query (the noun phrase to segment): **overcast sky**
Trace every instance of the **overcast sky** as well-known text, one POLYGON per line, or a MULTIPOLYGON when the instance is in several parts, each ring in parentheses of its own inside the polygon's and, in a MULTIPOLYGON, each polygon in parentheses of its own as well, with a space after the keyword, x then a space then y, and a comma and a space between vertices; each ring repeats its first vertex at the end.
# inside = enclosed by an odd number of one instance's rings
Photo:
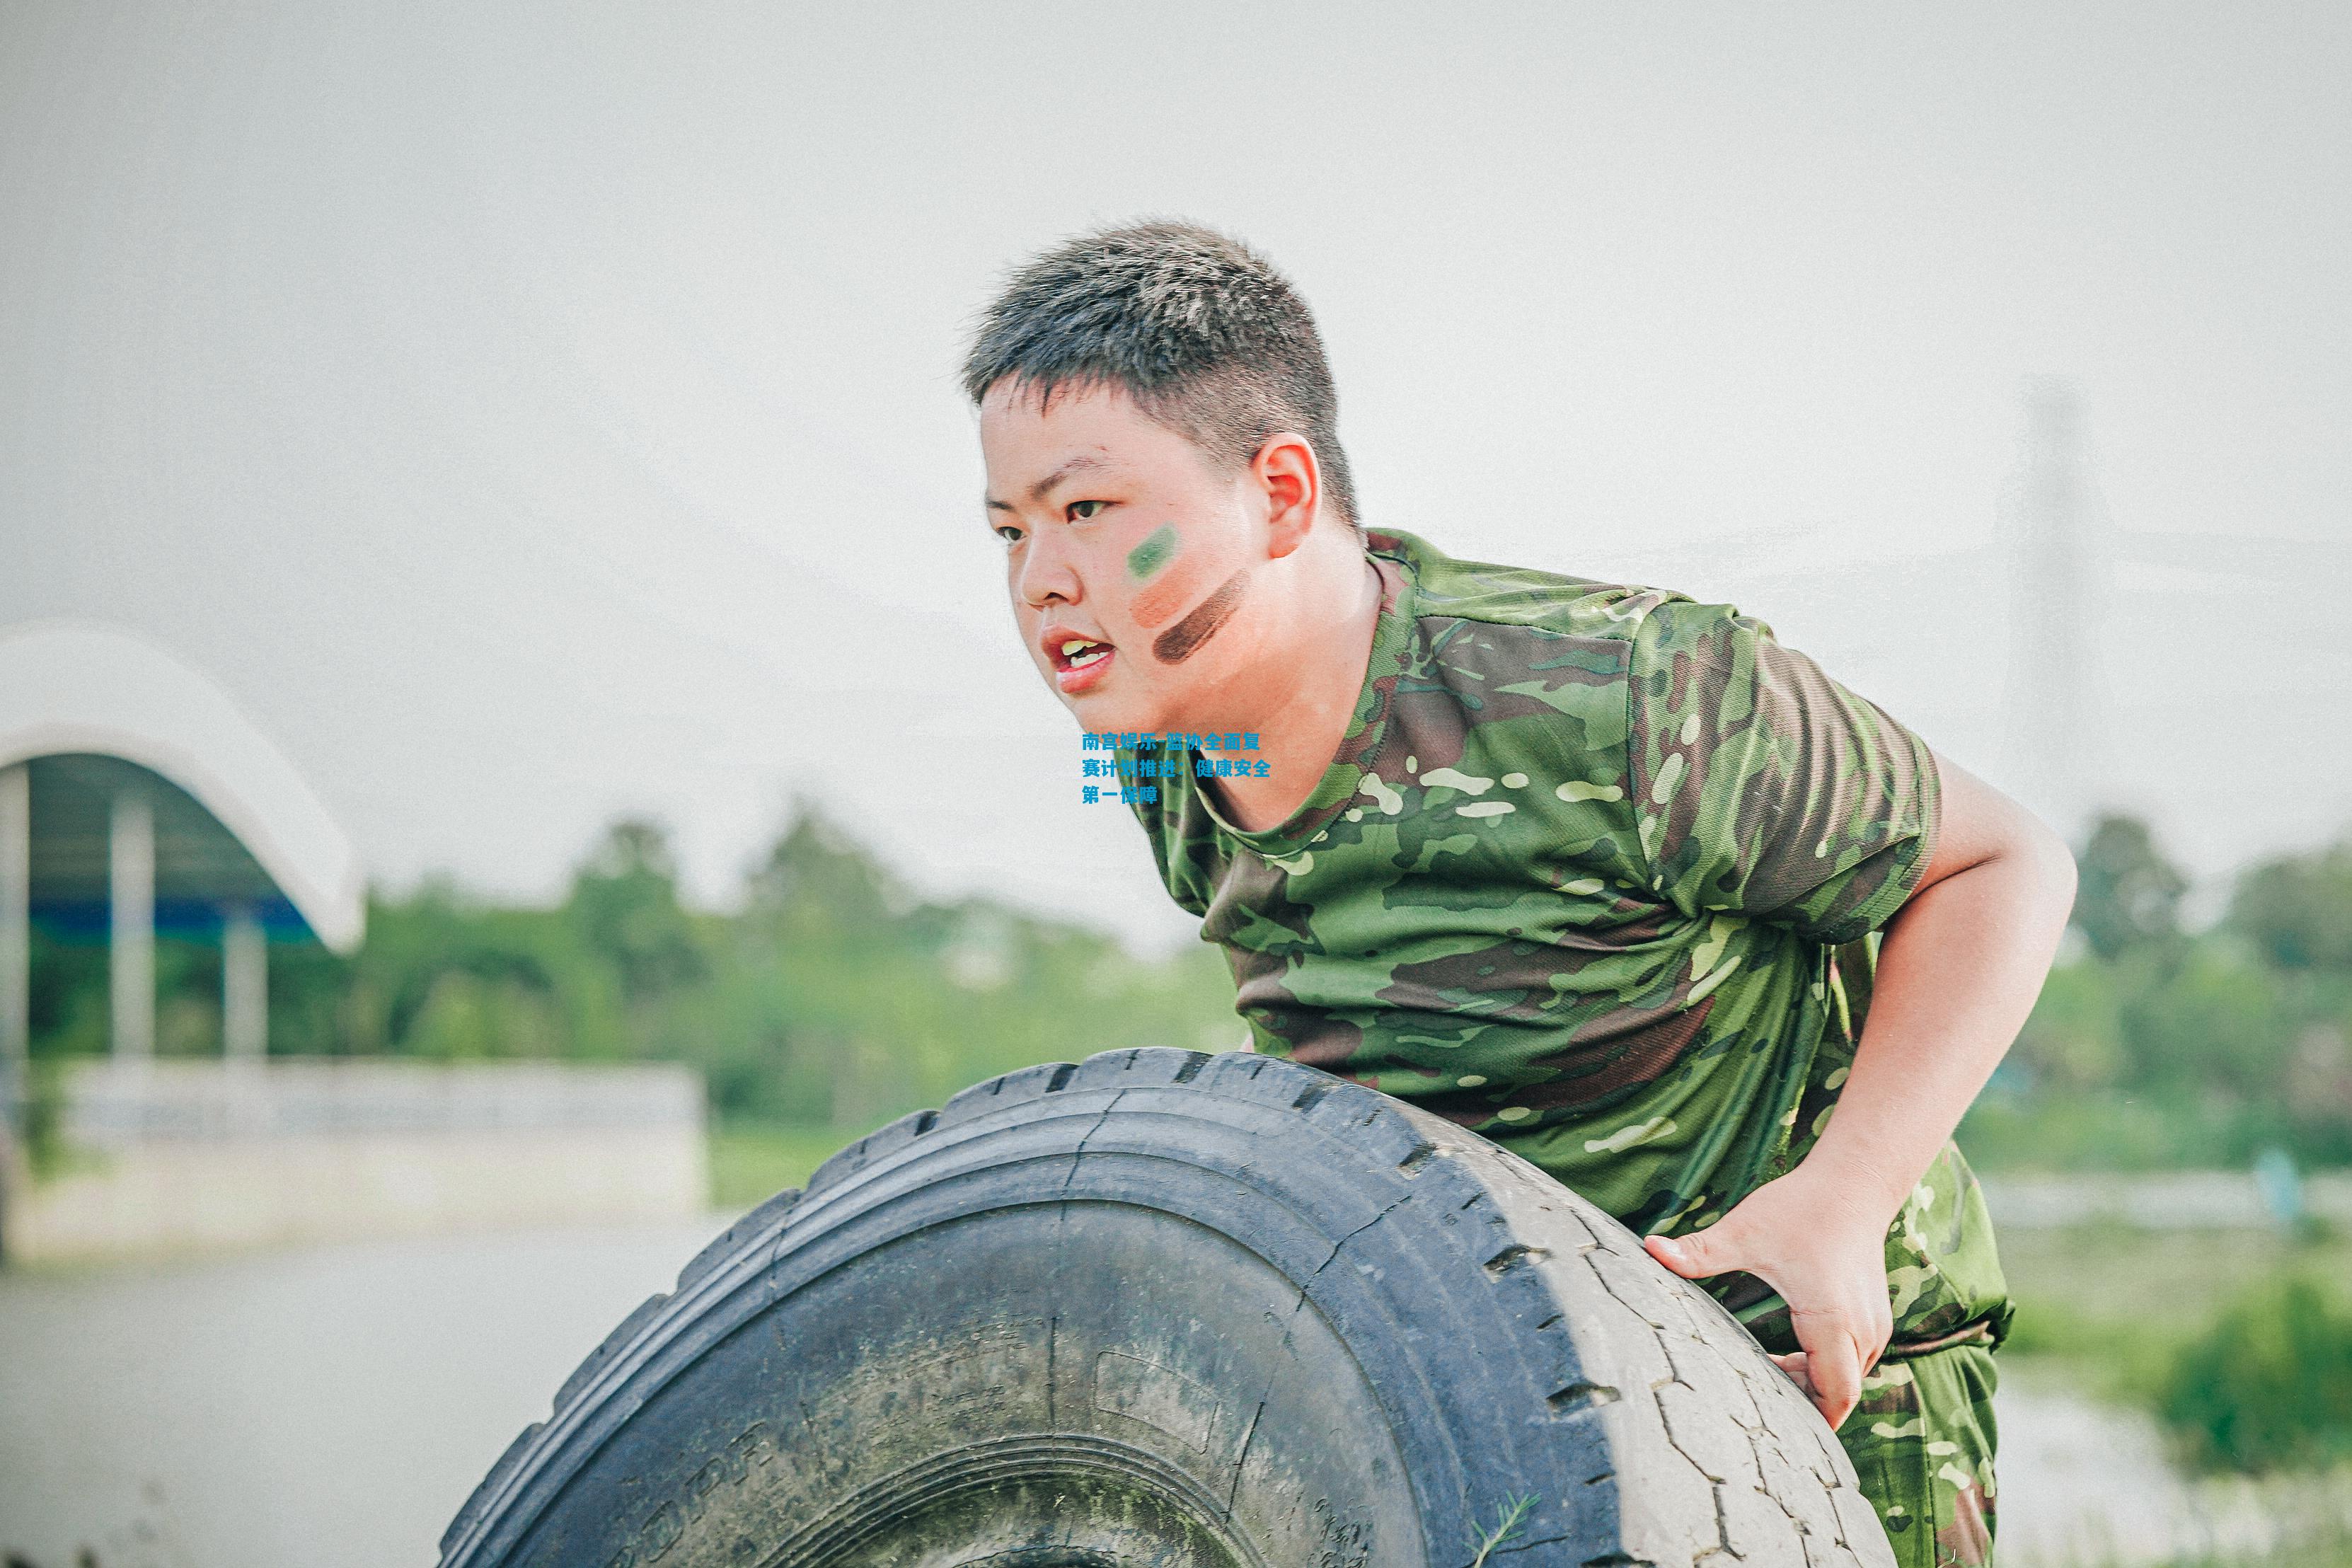
POLYGON ((207 6, 14 5, 0 17, 0 626, 59 616, 128 626, 214 678, 278 742, 394 889, 437 868, 501 896, 550 898, 604 821, 634 810, 671 825, 700 900, 723 904, 797 788, 820 795, 928 890, 990 889, 1154 942, 1187 934, 1124 810, 1078 805, 1076 729, 1016 646, 955 367, 966 325, 1005 266, 1077 227, 1151 213, 1227 226, 1286 266, 1322 321, 1369 521, 1412 529, 1451 552, 1731 598, 1997 783, 2016 773, 2016 726, 2002 706, 2013 589, 1997 532, 2027 375, 2066 376, 2079 393, 2105 512, 2095 620, 2099 795, 2146 812, 2201 873, 2326 838, 2352 817, 2352 12, 2337 5, 501 5, 249 0, 207 6))

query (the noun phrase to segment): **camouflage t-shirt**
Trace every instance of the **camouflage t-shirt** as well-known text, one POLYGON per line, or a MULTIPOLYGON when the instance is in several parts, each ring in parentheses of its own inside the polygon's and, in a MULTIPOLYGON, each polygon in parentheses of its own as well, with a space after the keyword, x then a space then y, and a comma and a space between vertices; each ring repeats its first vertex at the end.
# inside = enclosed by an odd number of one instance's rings
MULTIPOLYGON (((1223 818, 1198 771, 1225 753, 1188 747, 1181 766, 1161 765, 1158 800, 1132 798, 1170 892, 1227 954, 1255 1045, 1413 1101, 1505 1145, 1643 1233, 1698 1229, 1803 1157, 1826 1122, 1854 1055, 1879 928, 1909 897, 1928 860, 1938 819, 1937 771, 1924 742, 1737 611, 1666 592, 1449 558, 1408 532, 1374 531, 1368 549, 1387 584, 1361 694, 1346 736, 1311 795, 1280 827, 1244 832, 1223 818)), ((1889 1232, 1887 1257, 1897 1341, 1918 1344, 2006 1318, 2005 1292, 1974 1178, 1948 1144, 1889 1232)), ((1769 1346, 1793 1349, 1783 1304, 1757 1280, 1733 1275, 1715 1288, 1769 1346)))

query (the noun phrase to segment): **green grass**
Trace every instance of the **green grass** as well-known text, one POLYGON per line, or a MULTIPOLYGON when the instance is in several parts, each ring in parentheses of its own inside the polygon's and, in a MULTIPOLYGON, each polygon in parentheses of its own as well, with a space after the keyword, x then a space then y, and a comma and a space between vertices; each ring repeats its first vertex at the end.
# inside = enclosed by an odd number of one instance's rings
POLYGON ((872 1129, 845 1130, 821 1125, 740 1122, 719 1125, 709 1136, 711 1205, 722 1209, 748 1209, 781 1190, 803 1186, 823 1160, 872 1129))
POLYGON ((2021 1353, 2065 1353, 2079 1344, 2100 1350, 2116 1339, 2152 1336, 2175 1343, 2203 1331, 2247 1284, 2298 1268, 2326 1277, 2352 1279, 2352 1238, 2326 1236, 2304 1243, 2270 1231, 2247 1229, 2152 1232, 2106 1222, 2059 1229, 2005 1228, 1998 1233, 2001 1263, 2021 1313, 2012 1347, 2021 1353))
POLYGON ((2322 1533, 2284 1546, 2275 1553, 2255 1556, 2231 1555, 2208 1555, 2179 1559, 2164 1564, 2160 1568, 2352 1568, 2352 1527, 2322 1533))
MULTIPOLYGON (((2002 1360, 2020 1374, 2050 1377, 2095 1398, 2145 1407, 2167 1426, 2180 1462, 2189 1468, 2296 1471, 2343 1454, 2352 1436, 2347 1423, 2342 1315, 2287 1310, 2282 1292, 2290 1279, 2330 1282, 2352 1279, 2352 1239, 2322 1234, 2299 1238, 2261 1230, 2152 1232, 2105 1223, 2058 1230, 2011 1229, 2000 1237, 2002 1262, 2020 1312, 2002 1360)), ((2284 1568, 2352 1568, 2352 1550, 2340 1533, 2274 1559, 2284 1568)))
POLYGON ((2215 1324, 2175 1359, 2158 1407, 2199 1468, 2249 1472, 2313 1469, 2352 1461, 2352 1315, 2335 1277, 2301 1269, 2256 1283, 2230 1307, 2215 1324))
POLYGON ((1511 1497, 1507 1506, 1497 1505, 1497 1521, 1495 1529, 1479 1538, 1474 1528, 1472 1543, 1476 1551, 1469 1568, 1483 1568, 1495 1549, 1520 1531, 1523 1519, 1539 1500, 1533 1494, 1511 1497))
POLYGON ((2019 1314, 2003 1361, 2025 1361, 2094 1396, 2124 1403, 2153 1404, 2183 1347, 2208 1330, 2249 1285, 2299 1270, 2327 1278, 2352 1279, 2352 1239, 2332 1236, 2301 1242, 2273 1232, 2248 1229, 2153 1232, 2109 1222, 2057 1229, 2010 1228, 1998 1236, 2001 1260, 2019 1314))

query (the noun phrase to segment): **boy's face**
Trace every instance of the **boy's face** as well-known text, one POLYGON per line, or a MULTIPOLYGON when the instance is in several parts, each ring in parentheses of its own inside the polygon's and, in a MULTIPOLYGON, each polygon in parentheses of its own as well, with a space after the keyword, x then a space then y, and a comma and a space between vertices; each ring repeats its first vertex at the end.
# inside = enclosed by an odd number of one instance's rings
POLYGON ((1261 631, 1249 599, 1253 566, 1266 557, 1266 491, 1249 469, 1223 470, 1193 441, 1145 415, 1122 387, 1060 387, 1045 413, 1031 390, 1015 396, 1009 378, 990 390, 981 404, 980 432, 987 474, 986 521, 1007 545, 1008 588, 1020 633, 1041 674, 1088 731, 1156 731, 1221 722, 1217 697, 1247 670, 1261 631))

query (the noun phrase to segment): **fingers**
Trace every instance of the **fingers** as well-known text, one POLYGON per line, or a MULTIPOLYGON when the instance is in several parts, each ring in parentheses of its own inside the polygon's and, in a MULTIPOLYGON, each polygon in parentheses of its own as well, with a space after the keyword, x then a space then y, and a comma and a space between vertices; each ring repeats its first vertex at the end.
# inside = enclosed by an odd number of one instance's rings
POLYGON ((1771 1354, 1770 1358, 1810 1399, 1815 1392, 1808 1371, 1808 1358, 1803 1352, 1783 1354, 1771 1354))
POLYGON ((1864 1352, 1861 1357, 1861 1371, 1864 1376, 1874 1370, 1883 1355, 1891 1338, 1892 1325, 1891 1312, 1882 1310, 1875 1314, 1871 1331, 1871 1340, 1863 1348, 1864 1352))
POLYGON ((1698 1279, 1731 1270, 1740 1266, 1730 1255, 1730 1249, 1712 1227, 1676 1238, 1654 1235, 1643 1237, 1645 1248, 1661 1263, 1684 1279, 1698 1279))
POLYGON ((1701 1271, 1695 1268, 1685 1248, 1676 1239, 1654 1235, 1643 1237, 1643 1245, 1653 1258, 1674 1273, 1685 1279, 1699 1277, 1701 1271))
POLYGON ((1792 1324, 1804 1349, 1810 1394, 1823 1417, 1833 1429, 1841 1426, 1859 1400, 1863 1364, 1862 1347, 1849 1330, 1832 1314, 1792 1316, 1792 1324))

